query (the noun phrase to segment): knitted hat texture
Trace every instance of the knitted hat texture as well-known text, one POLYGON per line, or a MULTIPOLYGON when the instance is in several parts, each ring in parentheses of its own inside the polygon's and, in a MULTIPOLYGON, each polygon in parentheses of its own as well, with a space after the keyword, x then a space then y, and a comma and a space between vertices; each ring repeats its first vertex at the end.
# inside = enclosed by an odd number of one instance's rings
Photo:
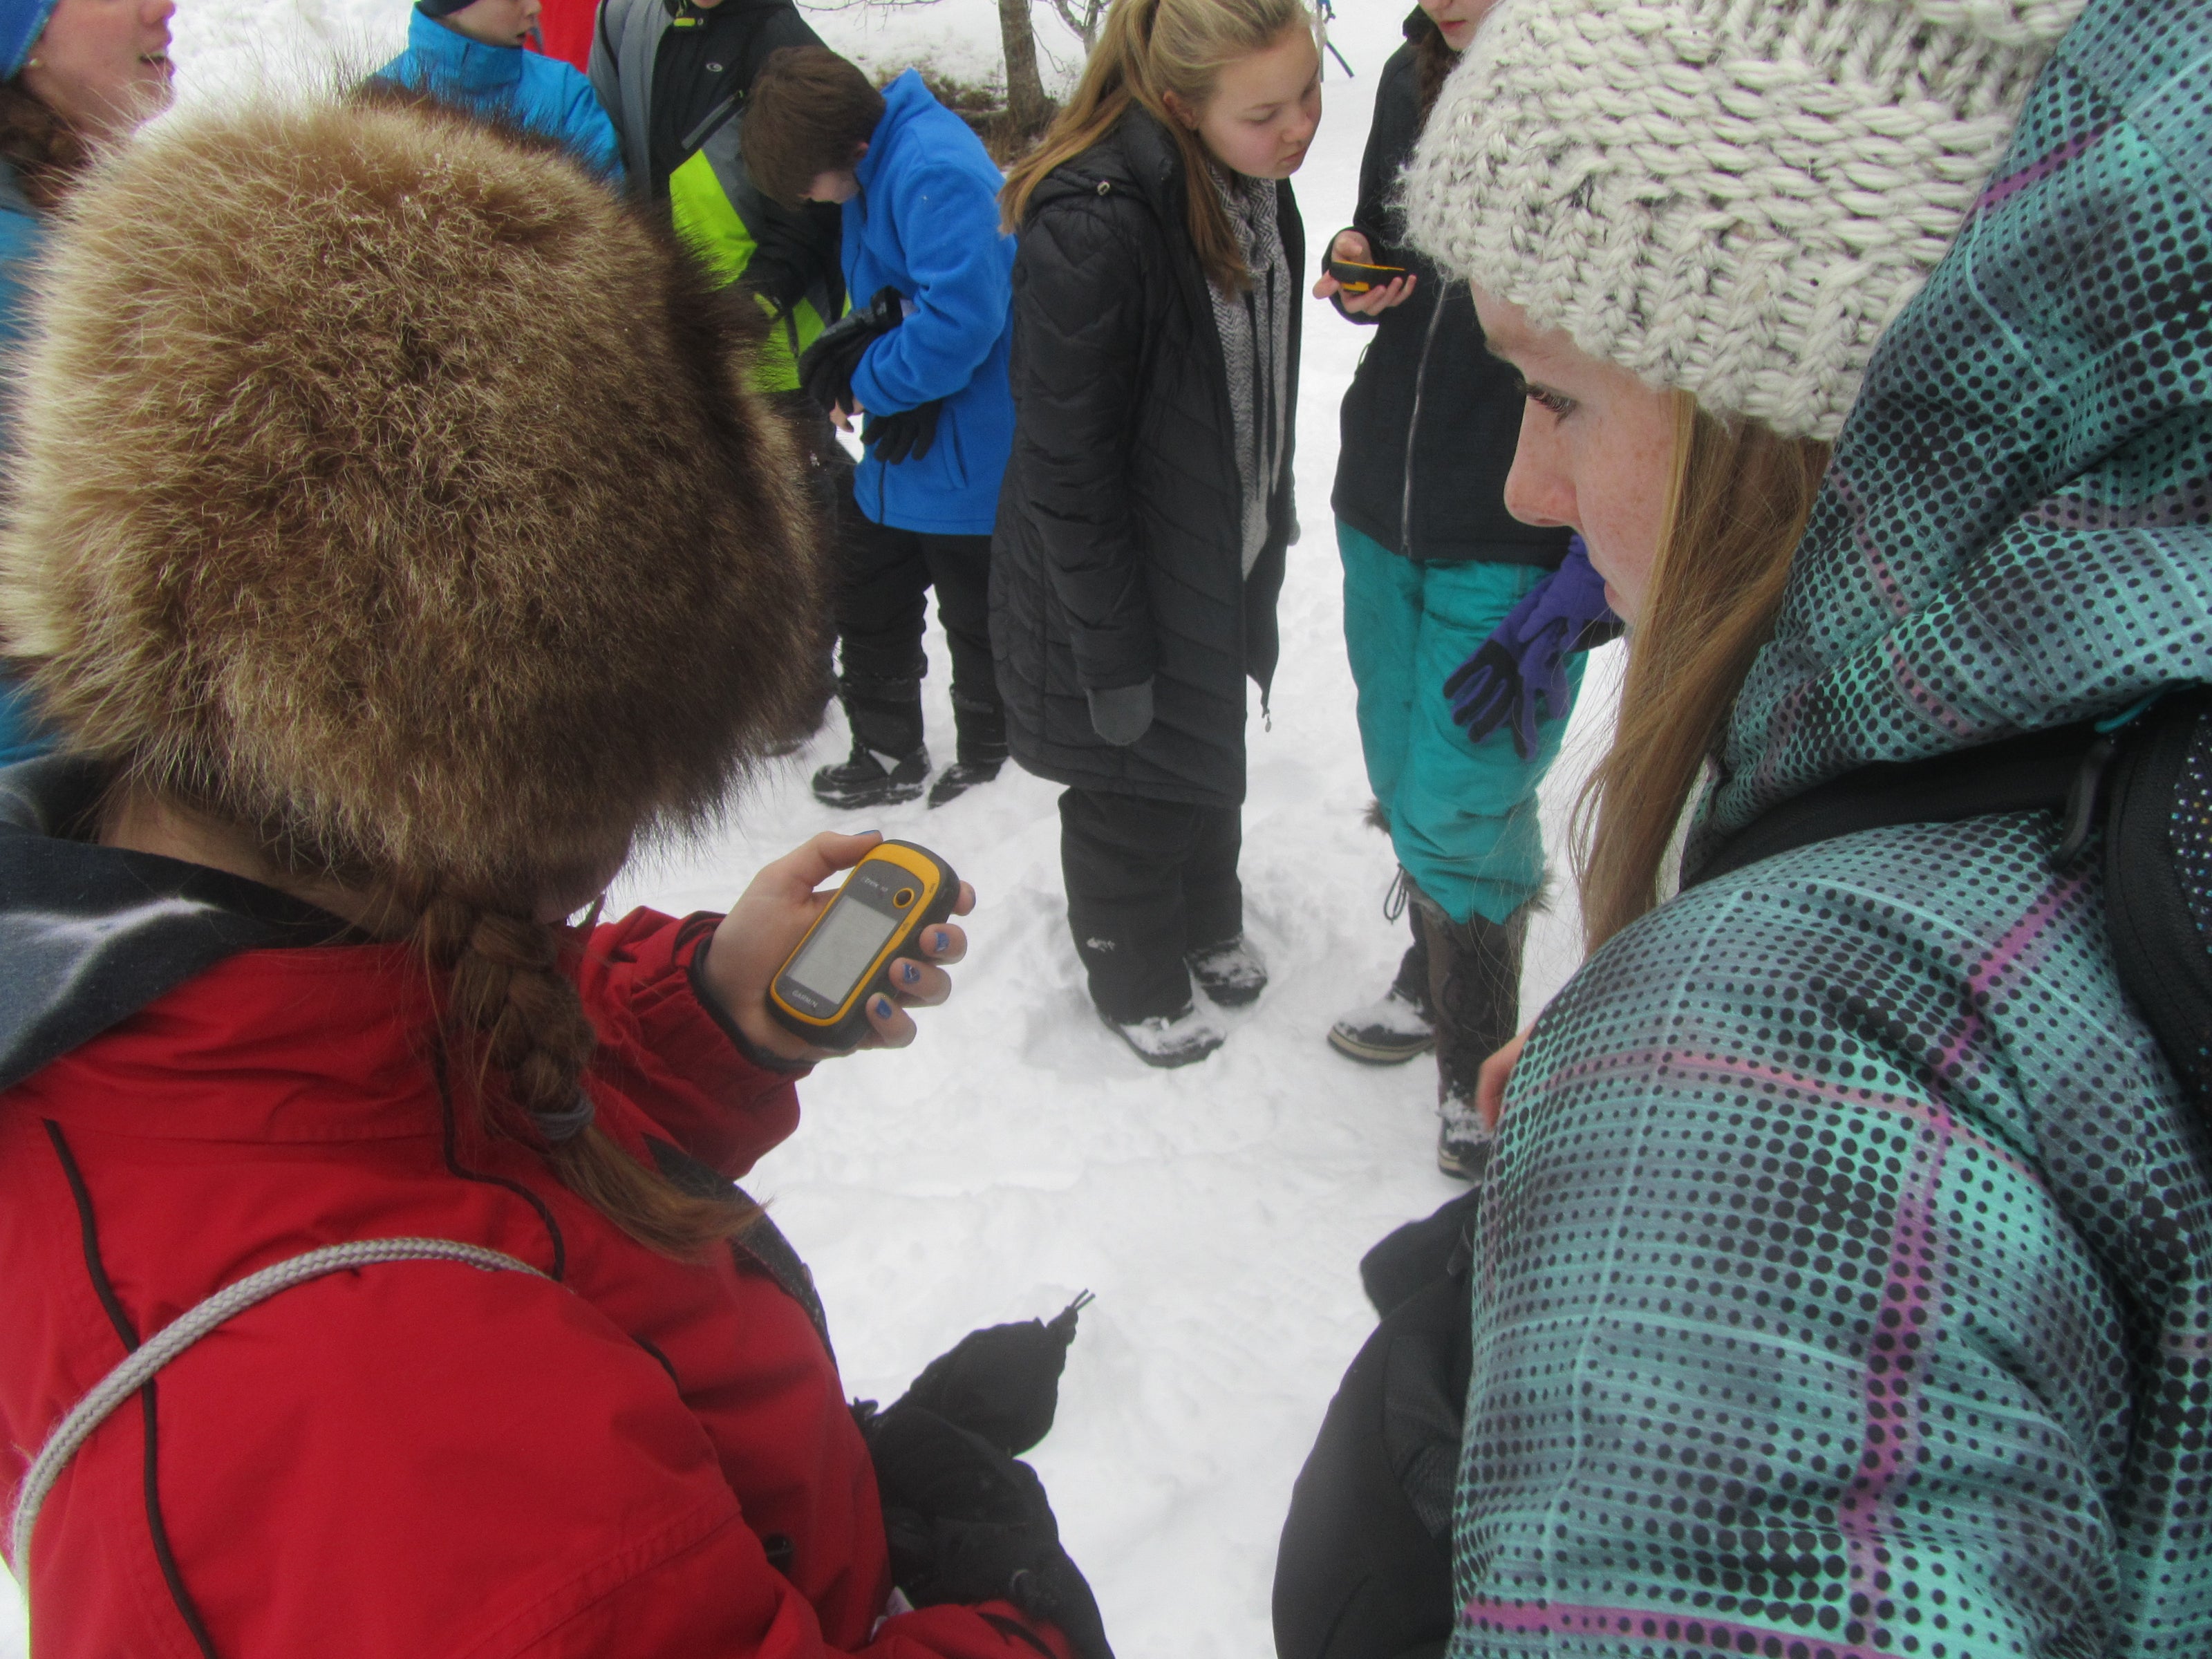
POLYGON ((1834 439, 1879 335, 1937 264, 2008 139, 2027 92, 2083 0, 1498 0, 1441 94, 1405 179, 1409 234, 1445 270, 1525 310, 1535 327, 1564 330, 1583 350, 1663 387, 1686 389, 1713 413, 1754 417, 1784 435, 1834 439))
POLYGON ((752 758, 811 725, 823 702, 819 556, 794 437, 748 380, 758 328, 669 236, 557 150, 428 105, 354 100, 204 110, 167 120, 103 163, 72 196, 38 280, 33 337, 19 392, 14 510, 0 545, 0 634, 67 742, 133 781, 203 805, 324 868, 418 882, 478 901, 524 902, 605 863, 633 835, 710 815, 752 758))
POLYGON ((10 79, 21 70, 52 14, 55 0, 0 0, 0 79, 10 79))

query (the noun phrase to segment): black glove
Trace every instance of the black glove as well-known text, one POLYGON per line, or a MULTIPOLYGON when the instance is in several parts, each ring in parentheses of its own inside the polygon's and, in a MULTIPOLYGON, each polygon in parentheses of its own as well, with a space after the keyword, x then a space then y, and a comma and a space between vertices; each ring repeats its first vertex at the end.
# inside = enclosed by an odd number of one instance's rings
POLYGON ((865 307, 857 308, 825 328, 799 356, 797 366, 801 387, 825 413, 841 408, 850 410, 854 401, 852 380, 869 345, 899 325, 903 320, 902 296, 894 288, 880 289, 865 307))
POLYGON ((1036 1446, 1051 1429, 1056 1410, 1057 1389, 1081 1309, 1093 1298, 1086 1291, 1049 1322, 1034 1319, 976 1330, 926 1367, 892 1410, 910 1405, 925 1408, 1013 1457, 1036 1446))
POLYGON ((910 459, 918 459, 926 456, 933 446, 942 399, 929 401, 909 410, 879 416, 871 412, 863 426, 862 441, 885 465, 896 465, 910 459))
POLYGON ((1086 692, 1087 705, 1094 730, 1107 743, 1125 747, 1138 742, 1150 727, 1154 718, 1153 681, 1149 678, 1135 685, 1086 692))
POLYGON ((1055 1519, 1036 1473, 984 1439, 922 1407, 903 1400, 864 1423, 882 1502, 894 1581, 916 1607, 1006 1600, 1030 1617, 1056 1625, 1083 1659, 1113 1659, 1093 1595, 1059 1541, 1055 1519))

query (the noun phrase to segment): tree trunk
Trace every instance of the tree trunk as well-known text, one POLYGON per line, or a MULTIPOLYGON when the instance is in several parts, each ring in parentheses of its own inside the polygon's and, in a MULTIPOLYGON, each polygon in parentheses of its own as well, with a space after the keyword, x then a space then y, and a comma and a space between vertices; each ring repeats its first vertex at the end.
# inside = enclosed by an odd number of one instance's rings
POLYGON ((1030 14, 1030 0, 998 0, 1006 72, 1007 121, 1014 134, 1025 139, 1042 131, 1052 117, 1053 106, 1045 95, 1038 68, 1036 47, 1030 14))

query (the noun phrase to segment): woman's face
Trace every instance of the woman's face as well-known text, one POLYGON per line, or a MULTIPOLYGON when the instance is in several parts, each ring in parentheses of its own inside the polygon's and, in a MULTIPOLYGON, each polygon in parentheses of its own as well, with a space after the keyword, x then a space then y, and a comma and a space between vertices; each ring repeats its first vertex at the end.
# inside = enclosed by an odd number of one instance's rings
POLYGON ((1420 9, 1435 25, 1449 47, 1455 52, 1465 51, 1485 17, 1494 4, 1496 0, 1419 0, 1420 9))
POLYGON ((1675 394, 1652 387, 1626 370, 1585 354, 1562 331, 1534 331, 1521 308, 1478 290, 1474 291, 1488 349, 1520 371, 1527 392, 1516 453, 1504 489, 1504 505, 1516 519, 1536 526, 1569 526, 1583 536, 1614 612, 1632 624, 1643 603, 1664 529, 1666 500, 1675 464, 1677 420, 1675 394))
POLYGON ((119 137, 167 106, 172 96, 168 21, 175 11, 174 0, 58 0, 20 75, 26 88, 79 132, 93 137, 119 137))
POLYGON ((1317 127, 1322 108, 1319 52, 1311 32, 1301 25, 1288 28, 1266 49, 1234 60, 1220 71, 1212 95, 1195 111, 1173 93, 1166 95, 1170 112, 1197 134, 1217 161, 1232 172, 1254 178, 1278 179, 1290 177, 1303 163, 1317 127))

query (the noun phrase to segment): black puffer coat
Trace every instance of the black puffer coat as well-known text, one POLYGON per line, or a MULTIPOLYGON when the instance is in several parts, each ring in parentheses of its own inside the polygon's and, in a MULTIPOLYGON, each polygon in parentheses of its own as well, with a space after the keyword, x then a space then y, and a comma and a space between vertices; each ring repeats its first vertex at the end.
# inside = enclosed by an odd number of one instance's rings
POLYGON ((1488 352, 1467 285, 1449 279, 1406 246, 1398 184, 1421 131, 1418 73, 1424 38, 1435 35, 1434 25, 1417 10, 1404 25, 1407 43, 1386 63, 1378 85, 1352 228, 1367 237, 1378 263, 1406 266, 1419 276, 1413 295, 1370 324, 1376 330, 1341 407, 1341 443, 1332 507, 1337 517, 1394 552, 1423 561, 1523 563, 1556 568, 1566 549, 1567 530, 1534 528, 1514 519, 1503 505, 1503 489, 1516 447, 1524 399, 1514 369, 1488 352))
MULTIPOLYGON (((1053 172, 1033 194, 1014 269, 1012 381, 1018 421, 994 537, 990 619, 1012 754, 1029 771, 1063 783, 1208 805, 1236 805, 1245 794, 1245 678, 1258 681, 1264 698, 1279 653, 1275 610, 1293 518, 1290 434, 1270 508, 1270 534, 1249 578, 1240 573, 1241 495, 1227 371, 1206 286, 1186 228, 1186 180, 1176 144, 1150 116, 1134 110, 1106 140, 1053 172), (1085 692, 1135 686, 1152 681, 1154 722, 1133 745, 1109 745, 1093 731, 1085 692)), ((1288 182, 1279 186, 1280 230, 1292 284, 1304 265, 1304 233, 1288 182)), ((1296 409, 1298 306, 1292 299, 1288 408, 1296 409)))

